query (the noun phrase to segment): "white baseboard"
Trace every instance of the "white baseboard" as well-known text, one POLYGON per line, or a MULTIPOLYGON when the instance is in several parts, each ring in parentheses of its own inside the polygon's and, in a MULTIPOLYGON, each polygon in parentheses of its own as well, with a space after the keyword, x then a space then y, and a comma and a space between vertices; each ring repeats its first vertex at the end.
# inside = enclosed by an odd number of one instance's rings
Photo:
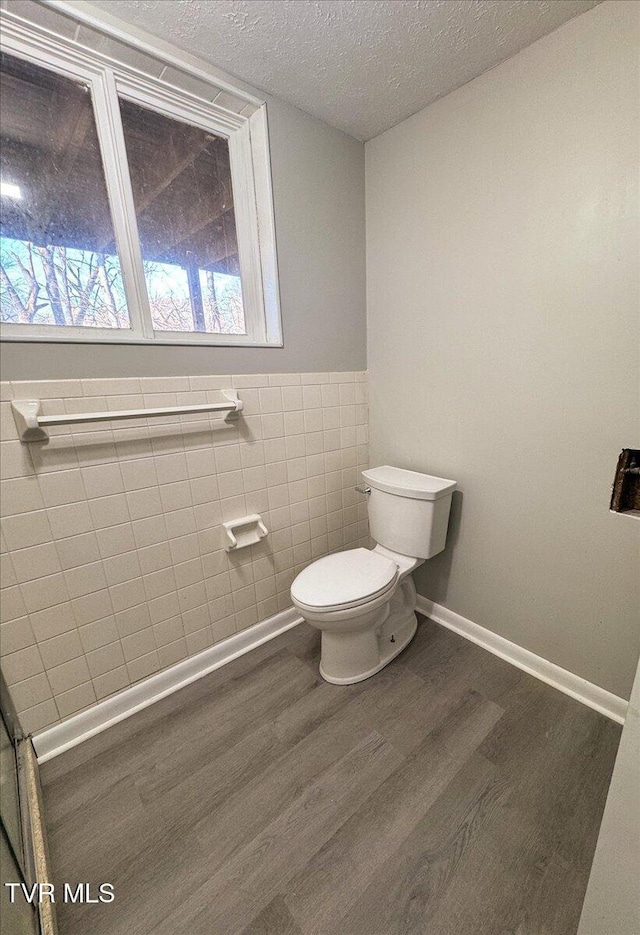
POLYGON ((252 626, 196 655, 174 665, 56 725, 35 735, 32 739, 39 763, 43 763, 209 673, 281 634, 302 622, 302 616, 292 607, 252 626))
POLYGON ((445 607, 417 594, 416 610, 425 616, 457 633, 510 663, 617 722, 623 724, 628 704, 625 700, 518 645, 445 607))

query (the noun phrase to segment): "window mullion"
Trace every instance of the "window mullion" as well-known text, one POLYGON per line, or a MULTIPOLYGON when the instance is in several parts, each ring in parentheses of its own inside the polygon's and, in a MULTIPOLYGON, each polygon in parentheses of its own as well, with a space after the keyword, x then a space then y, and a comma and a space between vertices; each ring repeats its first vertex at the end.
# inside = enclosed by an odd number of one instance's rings
POLYGON ((94 83, 94 106, 97 129, 101 147, 106 181, 111 207, 114 229, 119 252, 132 330, 138 337, 153 338, 153 332, 132 190, 115 80, 112 72, 105 68, 94 83))

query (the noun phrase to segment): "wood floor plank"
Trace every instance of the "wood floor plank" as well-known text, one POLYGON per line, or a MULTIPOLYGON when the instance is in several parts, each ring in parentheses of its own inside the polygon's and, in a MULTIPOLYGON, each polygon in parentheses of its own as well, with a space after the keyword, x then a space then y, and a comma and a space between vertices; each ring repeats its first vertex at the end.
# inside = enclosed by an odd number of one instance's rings
POLYGON ((338 686, 324 682, 298 702, 288 707, 276 717, 274 725, 276 735, 282 742, 295 743, 340 711, 354 699, 369 691, 369 685, 363 682, 347 686, 338 686))
POLYGON ((229 691, 225 701, 198 711, 198 715, 185 724, 178 738, 172 734, 160 739, 142 760, 138 757, 140 764, 136 774, 138 787, 145 801, 151 800, 208 765, 224 752, 257 727, 271 723, 280 711, 297 702, 316 685, 311 672, 297 660, 291 658, 276 660, 256 673, 255 679, 245 678, 241 689, 229 691))
POLYGON ((277 896, 243 932, 242 935, 303 935, 302 931, 292 918, 282 896, 277 896))
POLYGON ((423 678, 432 689, 439 691, 458 693, 469 690, 476 690, 486 698, 500 704, 503 695, 517 686, 525 674, 520 670, 459 635, 426 619, 421 617, 421 639, 413 641, 403 655, 402 664, 423 678))
POLYGON ((499 723, 480 749, 511 779, 513 804, 545 831, 557 854, 576 866, 587 876, 590 868, 621 730, 620 726, 574 700, 557 692, 542 691, 542 683, 534 682, 525 688, 521 685, 510 696, 504 726, 499 723))
MULTIPOLYGON (((547 860, 544 871, 538 876, 536 887, 530 887, 526 898, 522 903, 517 915, 518 935, 557 935, 557 933, 573 933, 577 932, 588 881, 588 874, 558 855, 554 855, 547 860), (557 885, 561 879, 562 886, 557 885)), ((604 935, 615 935, 612 930, 604 935)))
MULTIPOLYGON (((223 807, 230 796, 244 797, 246 785, 259 780, 282 755, 284 747, 275 739, 272 724, 260 725, 254 732, 242 736, 239 740, 185 777, 160 791, 156 789, 151 794, 145 787, 141 793, 141 799, 147 813, 151 815, 164 814, 166 822, 176 827, 193 829, 197 830, 199 824, 215 822, 219 807, 223 807)), ((136 787, 139 781, 135 777, 136 787)))
MULTIPOLYGON (((72 882, 74 872, 81 868, 84 873, 103 871, 108 874, 114 862, 118 860, 129 843, 133 843, 133 852, 139 848, 139 841, 130 838, 129 831, 135 829, 143 830, 147 824, 147 815, 131 776, 118 781, 89 808, 82 807, 70 817, 61 828, 61 833, 57 833, 57 826, 52 828, 49 837, 49 845, 53 866, 58 874, 66 875, 72 882)), ((82 875, 79 880, 86 879, 82 875)))
MULTIPOLYGON (((548 929, 551 919, 577 920, 574 906, 567 912, 558 913, 558 907, 566 905, 571 893, 561 882, 567 879, 566 873, 554 879, 548 873, 549 866, 556 858, 545 829, 528 815, 508 802, 488 813, 479 829, 472 846, 467 850, 448 886, 435 905, 429 907, 427 915, 429 930, 438 935, 452 931, 464 935, 495 935, 499 933, 517 933, 521 935, 540 935, 548 929)), ((574 935, 574 926, 553 932, 574 935)), ((510 781, 504 779, 508 791, 510 781)))
POLYGON ((295 705, 291 705, 276 721, 276 731, 283 741, 306 734, 324 720, 347 716, 356 724, 368 729, 374 728, 398 749, 405 753, 413 750, 453 704, 457 703, 463 692, 457 694, 432 691, 420 677, 398 665, 381 671, 374 680, 344 687, 325 684, 308 694, 295 705), (343 711, 348 705, 348 714, 343 711))
MULTIPOLYGON (((444 893, 463 868, 467 852, 475 847, 482 826, 504 797, 506 789, 498 769, 475 752, 463 766, 397 849, 385 852, 385 859, 368 885, 362 889, 350 911, 339 921, 338 929, 351 935, 370 935, 374 933, 402 933, 406 935, 421 935, 426 931, 435 935, 437 930, 432 927, 432 917, 444 893)), ((309 927, 308 931, 321 932, 320 928, 309 927)))
POLYGON ((69 770, 62 772, 52 779, 46 767, 64 757, 61 756, 44 764, 40 769, 47 824, 50 834, 59 826, 63 827, 72 815, 92 811, 99 808, 101 800, 110 793, 113 787, 127 779, 132 779, 135 765, 131 758, 124 756, 115 756, 110 752, 88 760, 69 770))
POLYGON ((260 772, 251 783, 237 791, 199 822, 196 828, 201 845, 207 856, 208 865, 214 870, 266 827, 280 812, 291 804, 305 787, 346 754, 369 734, 370 730, 349 718, 349 710, 345 708, 335 722, 326 722, 318 726, 312 733, 290 748, 265 770, 260 772))
POLYGON ((443 704, 422 707, 419 726, 413 723, 408 714, 420 708, 418 692, 423 683, 396 670, 385 675, 367 691, 347 692, 337 696, 332 692, 324 692, 321 686, 308 693, 276 718, 275 729, 281 744, 291 744, 285 753, 248 785, 240 789, 203 819, 197 830, 211 868, 215 868, 251 836, 256 834, 281 810, 289 805, 302 788, 359 742, 374 729, 398 749, 395 740, 399 733, 396 723, 408 726, 412 735, 411 748, 440 723, 449 708, 443 704), (309 731, 299 740, 303 727, 309 731), (339 696, 343 700, 339 707, 335 702, 339 696), (328 703, 314 701, 318 696, 328 703), (319 719, 323 709, 326 717, 319 719))
POLYGON ((122 834, 120 852, 107 855, 108 872, 96 869, 97 862, 93 860, 93 868, 88 868, 82 856, 77 859, 76 875, 56 878, 87 881, 95 892, 99 883, 108 882, 114 885, 115 899, 113 903, 100 905, 61 904, 58 909, 60 935, 149 935, 161 921, 169 915, 192 903, 196 893, 208 877, 208 870, 197 840, 192 834, 177 832, 175 826, 151 820, 147 817, 145 825, 135 824, 122 834))
POLYGON ((307 865, 303 866, 291 881, 286 894, 287 906, 305 933, 321 933, 339 930, 341 919, 357 899, 388 855, 398 848, 486 736, 503 713, 502 709, 473 692, 468 694, 451 716, 427 737, 420 746, 315 855, 307 865))
POLYGON ((211 932, 239 932, 268 905, 299 867, 305 864, 322 845, 402 762, 402 757, 377 734, 372 733, 311 784, 259 834, 218 870, 199 892, 197 902, 186 912, 174 913, 154 931, 154 935, 207 935, 211 932))
POLYGON ((457 707, 467 691, 458 685, 452 686, 452 690, 439 691, 408 669, 403 670, 400 664, 390 673, 403 685, 403 697, 396 697, 388 691, 384 692, 376 705, 368 705, 367 710, 369 721, 384 738, 402 752, 408 754, 416 750, 427 735, 431 733, 436 726, 457 707))
POLYGON ((349 914, 340 923, 341 930, 353 935, 367 935, 372 932, 420 935, 427 930, 431 935, 493 935, 518 931, 519 935, 556 935, 560 932, 575 932, 582 898, 575 869, 567 866, 549 847, 549 839, 534 819, 513 807, 510 782, 496 765, 477 754, 463 768, 400 848, 388 859, 349 914), (565 880, 566 886, 558 887, 558 878, 565 880))
POLYGON ((283 644, 292 654, 311 667, 314 672, 318 674, 320 655, 321 632, 304 621, 302 624, 283 635, 283 644))

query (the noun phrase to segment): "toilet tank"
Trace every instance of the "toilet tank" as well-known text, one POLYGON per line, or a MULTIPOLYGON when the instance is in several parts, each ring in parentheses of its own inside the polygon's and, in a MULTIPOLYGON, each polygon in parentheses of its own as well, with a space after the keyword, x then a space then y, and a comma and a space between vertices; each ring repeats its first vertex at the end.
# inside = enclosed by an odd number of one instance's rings
POLYGON ((363 471, 362 476, 371 490, 368 500, 368 512, 370 533, 376 543, 401 554, 417 558, 427 559, 444 550, 453 491, 456 487, 455 481, 385 465, 363 471))

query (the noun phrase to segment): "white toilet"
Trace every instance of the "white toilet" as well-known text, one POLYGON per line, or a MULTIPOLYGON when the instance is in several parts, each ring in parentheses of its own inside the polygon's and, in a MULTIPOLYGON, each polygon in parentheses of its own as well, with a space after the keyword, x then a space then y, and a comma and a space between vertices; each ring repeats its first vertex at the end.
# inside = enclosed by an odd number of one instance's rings
POLYGON ((373 550, 362 548, 332 554, 310 564, 294 580, 291 590, 292 602, 307 622, 322 631, 320 673, 326 681, 336 684, 349 684, 369 678, 390 662, 410 641, 416 632, 415 589, 410 574, 418 566, 444 549, 455 481, 388 466, 362 471, 368 487, 356 488, 369 495, 368 508, 370 534, 377 544, 373 550))

